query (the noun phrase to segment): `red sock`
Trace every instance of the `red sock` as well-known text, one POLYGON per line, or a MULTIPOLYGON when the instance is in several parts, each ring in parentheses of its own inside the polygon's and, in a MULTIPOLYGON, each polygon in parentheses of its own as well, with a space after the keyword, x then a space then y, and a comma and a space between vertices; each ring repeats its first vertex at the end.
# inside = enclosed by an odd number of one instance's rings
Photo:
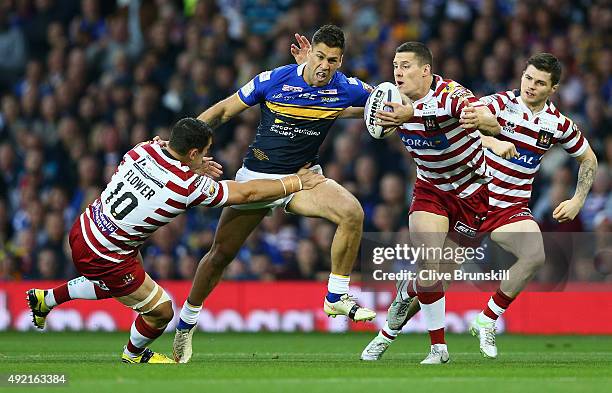
POLYGON ((96 285, 94 285, 94 289, 96 296, 98 300, 103 299, 111 298, 112 296, 110 292, 111 291, 103 290, 96 285))
POLYGON ((68 290, 68 283, 66 282, 61 285, 57 287, 52 289, 54 298, 57 305, 64 303, 70 300, 71 300, 68 290))
POLYGON ((148 325, 144 320, 140 314, 134 322, 131 328, 130 337, 127 344, 128 351, 134 354, 139 354, 143 352, 147 345, 156 339, 163 333, 164 329, 157 329, 148 325))
POLYGON ((444 290, 442 282, 439 281, 430 287, 422 287, 417 281, 417 297, 421 306, 421 310, 425 317, 426 326, 430 336, 431 344, 445 344, 444 326, 445 312, 444 290))
POLYGON ((503 293, 499 288, 494 295, 490 299, 487 305, 483 312, 486 316, 494 320, 498 320, 498 317, 502 315, 512 302, 515 298, 511 298, 503 293))

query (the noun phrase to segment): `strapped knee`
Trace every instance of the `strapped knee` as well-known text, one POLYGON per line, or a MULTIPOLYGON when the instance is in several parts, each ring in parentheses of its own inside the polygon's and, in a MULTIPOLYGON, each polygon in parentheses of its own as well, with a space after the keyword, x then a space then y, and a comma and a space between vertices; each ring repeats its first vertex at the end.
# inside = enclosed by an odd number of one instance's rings
POLYGON ((171 301, 169 296, 164 289, 160 287, 156 282, 154 287, 150 294, 142 301, 130 307, 140 314, 146 314, 152 311, 162 304, 171 301), (158 297, 158 294, 161 290, 161 296, 158 297), (153 300, 157 298, 157 301, 153 301, 153 300))

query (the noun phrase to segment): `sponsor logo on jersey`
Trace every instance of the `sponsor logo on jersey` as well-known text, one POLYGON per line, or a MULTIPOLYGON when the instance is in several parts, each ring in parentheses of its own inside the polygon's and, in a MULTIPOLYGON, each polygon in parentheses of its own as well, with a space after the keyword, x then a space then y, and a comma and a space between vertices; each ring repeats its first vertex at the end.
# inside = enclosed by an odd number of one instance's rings
POLYGON ((338 97, 322 97, 321 100, 321 102, 326 102, 330 103, 339 101, 341 99, 338 97))
POLYGON ((118 228, 102 211, 102 205, 99 199, 95 203, 91 204, 91 217, 97 228, 104 234, 109 235, 115 232, 118 228))
POLYGON ((505 125, 502 127, 503 131, 507 133, 512 134, 514 133, 517 126, 516 124, 510 121, 507 121, 505 125))
POLYGON ((324 90, 318 90, 317 92, 318 94, 327 95, 336 95, 337 93, 337 89, 328 89, 324 90))
POLYGON ((517 148, 517 152, 519 153, 519 157, 515 157, 510 160, 512 162, 523 167, 533 169, 537 167, 540 163, 541 159, 541 154, 525 149, 517 148))
POLYGON ((508 220, 510 220, 514 218, 521 217, 533 217, 530 211, 527 210, 513 215, 508 218, 508 220))
POLYGON ((409 147, 413 149, 427 149, 444 150, 450 146, 448 140, 444 134, 437 135, 427 138, 422 137, 418 135, 412 134, 404 134, 401 138, 405 146, 409 147))
POLYGON ((254 79, 253 79, 250 81, 245 85, 241 88, 241 93, 242 91, 243 96, 247 97, 255 90, 255 86, 254 79))
POLYGON ((315 100, 317 97, 317 95, 313 93, 306 92, 299 95, 298 98, 308 99, 311 100, 315 100))
POLYGON ((150 163, 153 162, 158 165, 151 156, 146 156, 146 158, 141 159, 134 163, 134 168, 140 172, 142 176, 152 181, 156 185, 160 188, 164 187, 165 183, 155 177, 153 174, 152 168, 150 167, 150 163))
POLYGON ((455 222, 454 230, 457 232, 463 235, 471 238, 475 238, 477 234, 477 230, 476 229, 471 227, 460 221, 455 222))
POLYGON ((282 87, 282 91, 291 92, 302 92, 303 90, 303 88, 302 87, 298 87, 285 84, 282 87))
POLYGON ((268 80, 270 80, 272 71, 264 71, 266 72, 262 72, 259 76, 259 80, 260 82, 264 82, 268 80))
POLYGON ((216 194, 217 190, 217 184, 216 182, 212 182, 208 189, 208 194, 211 195, 211 196, 216 194))

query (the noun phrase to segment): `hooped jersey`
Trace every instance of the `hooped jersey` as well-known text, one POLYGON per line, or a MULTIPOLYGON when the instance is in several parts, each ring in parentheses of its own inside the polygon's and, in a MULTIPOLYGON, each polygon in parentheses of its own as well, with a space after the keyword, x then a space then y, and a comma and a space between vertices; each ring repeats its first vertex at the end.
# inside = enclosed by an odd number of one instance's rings
POLYGON ((434 75, 431 87, 426 96, 414 102, 414 115, 409 121, 398 128, 398 134, 416 163, 418 180, 430 183, 440 190, 454 193, 460 198, 468 197, 485 185, 490 179, 488 174, 479 132, 475 129, 464 129, 459 122, 460 115, 466 105, 482 106, 469 90, 454 81, 434 75))
POLYGON ((267 173, 283 174, 294 173, 305 164, 309 162, 314 165, 318 160, 318 150, 335 120, 343 110, 349 107, 364 107, 372 87, 357 79, 347 77, 337 70, 327 85, 319 87, 308 86, 303 77, 305 64, 299 65, 293 64, 260 73, 238 91, 239 98, 250 107, 260 103, 261 118, 256 135, 244 160, 244 165, 250 170, 267 173))
POLYGON ((514 205, 522 205, 527 206, 531 197, 532 184, 536 174, 539 169, 542 157, 553 145, 559 144, 573 157, 577 157, 585 152, 589 145, 574 122, 560 113, 553 103, 547 102, 542 110, 537 113, 532 113, 523 102, 517 89, 493 94, 480 99, 495 114, 502 129, 498 139, 513 143, 520 157, 505 160, 486 148, 485 154, 488 166, 493 179, 489 185, 489 201, 490 209, 501 208, 507 208, 514 205))
POLYGON ((171 157, 156 143, 146 143, 132 149, 126 153, 111 180, 98 199, 89 205, 79 218, 84 239, 88 246, 99 256, 107 260, 118 263, 137 254, 139 248, 151 234, 191 207, 198 205, 213 207, 222 207, 227 200, 228 194, 226 182, 217 182, 209 177, 198 175, 171 157))

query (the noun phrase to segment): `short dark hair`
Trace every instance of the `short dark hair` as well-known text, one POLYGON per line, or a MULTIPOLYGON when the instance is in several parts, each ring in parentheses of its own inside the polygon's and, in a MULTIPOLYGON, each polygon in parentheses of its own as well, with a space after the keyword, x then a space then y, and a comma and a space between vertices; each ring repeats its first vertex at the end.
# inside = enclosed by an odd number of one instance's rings
POLYGON ((557 85, 561 79, 562 69, 562 65, 558 58, 553 55, 549 53, 538 53, 533 55, 527 60, 525 68, 532 64, 537 70, 547 72, 551 74, 551 78, 552 86, 557 85))
POLYGON ((208 145, 212 138, 213 132, 210 126, 205 122, 195 118, 187 117, 189 118, 184 118, 175 123, 171 130, 169 145, 171 149, 182 155, 187 154, 189 150, 196 148, 200 151, 208 145))
POLYGON ((312 44, 313 46, 319 43, 323 43, 331 48, 339 48, 344 52, 345 39, 343 31, 338 26, 334 25, 324 25, 317 30, 314 34, 312 38, 312 44))
POLYGON ((410 41, 402 44, 396 49, 396 53, 408 52, 413 53, 418 60, 421 65, 428 64, 433 67, 433 56, 429 48, 424 44, 420 42, 410 41))

